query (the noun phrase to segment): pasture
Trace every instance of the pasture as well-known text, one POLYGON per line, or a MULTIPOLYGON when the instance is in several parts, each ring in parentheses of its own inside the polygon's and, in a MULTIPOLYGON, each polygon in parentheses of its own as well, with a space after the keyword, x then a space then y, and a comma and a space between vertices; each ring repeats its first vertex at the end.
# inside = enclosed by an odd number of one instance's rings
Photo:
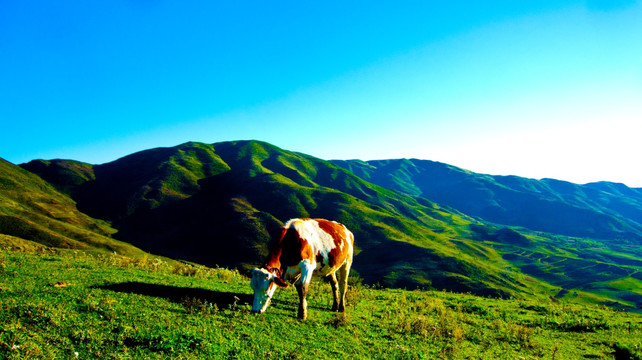
POLYGON ((250 312, 251 294, 248 278, 234 270, 207 268, 147 257, 138 259, 73 250, 54 250, 29 241, 5 240, 0 251, 0 359, 165 359, 340 359, 344 358, 391 359, 642 359, 642 315, 614 310, 605 306, 571 305, 560 302, 519 299, 503 300, 437 291, 386 289, 362 285, 353 279, 348 295, 348 307, 345 315, 329 312, 332 300, 328 284, 319 279, 313 279, 308 297, 308 321, 296 319, 297 295, 294 287, 277 290, 272 304, 265 314, 255 315, 250 312))

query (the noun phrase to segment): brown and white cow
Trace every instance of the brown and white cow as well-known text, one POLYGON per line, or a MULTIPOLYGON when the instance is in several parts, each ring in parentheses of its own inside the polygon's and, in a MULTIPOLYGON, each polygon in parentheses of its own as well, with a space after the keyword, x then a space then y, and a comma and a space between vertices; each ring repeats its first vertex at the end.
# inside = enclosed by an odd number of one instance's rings
POLYGON ((352 264, 354 247, 354 236, 345 226, 339 223, 322 219, 309 219, 291 219, 282 227, 280 236, 278 240, 270 251, 264 268, 257 268, 252 271, 251 287, 254 291, 253 312, 261 313, 266 310, 277 287, 287 287, 289 282, 294 283, 299 296, 298 318, 307 319, 307 306, 306 297, 310 281, 315 270, 329 278, 334 299, 332 311, 345 311, 345 298, 347 289, 348 275, 352 264))

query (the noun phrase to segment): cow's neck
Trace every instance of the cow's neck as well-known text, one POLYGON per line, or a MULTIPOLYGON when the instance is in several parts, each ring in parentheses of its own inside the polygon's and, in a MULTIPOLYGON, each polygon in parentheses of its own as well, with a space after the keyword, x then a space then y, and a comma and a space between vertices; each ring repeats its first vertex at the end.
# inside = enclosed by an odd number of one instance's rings
POLYGON ((268 271, 273 272, 276 270, 278 271, 277 276, 281 277, 283 272, 281 268, 281 260, 280 262, 281 250, 279 249, 277 250, 273 250, 269 255, 267 259, 266 264, 265 266, 268 271))

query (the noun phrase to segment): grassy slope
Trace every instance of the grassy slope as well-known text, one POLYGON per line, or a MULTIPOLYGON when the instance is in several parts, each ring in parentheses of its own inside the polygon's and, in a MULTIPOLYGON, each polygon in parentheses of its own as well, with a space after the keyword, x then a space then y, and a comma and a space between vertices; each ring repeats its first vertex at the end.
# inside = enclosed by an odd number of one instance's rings
POLYGON ((112 239, 111 235, 116 232, 107 222, 91 218, 78 210, 74 201, 37 176, 0 158, 0 234, 5 234, 35 241, 46 245, 64 248, 85 249, 95 249, 101 251, 115 251, 122 254, 135 255, 143 255, 142 251, 128 244, 112 239))
POLYGON ((601 307, 518 300, 501 300, 435 291, 384 290, 353 286, 348 294, 349 306, 345 316, 328 311, 330 300, 328 285, 315 280, 309 296, 310 320, 303 322, 295 319, 296 293, 292 288, 277 291, 273 304, 264 315, 252 315, 247 304, 250 298, 249 280, 234 271, 171 265, 155 258, 133 259, 116 255, 89 254, 81 251, 56 250, 31 242, 0 235, 0 358, 16 359, 83 358, 127 359, 131 358, 220 359, 298 359, 311 358, 416 359, 420 358, 475 359, 514 359, 518 358, 563 359, 603 358, 642 359, 642 316, 601 307))
POLYGON ((495 233, 484 233, 485 229, 478 233, 477 239, 492 248, 524 274, 523 281, 527 282, 536 279, 555 286, 557 294, 548 294, 557 299, 564 299, 578 303, 598 303, 631 309, 642 309, 642 291, 639 283, 642 278, 642 252, 639 248, 626 245, 606 244, 604 242, 539 233, 531 233, 523 229, 521 234, 509 229, 503 229, 495 233))

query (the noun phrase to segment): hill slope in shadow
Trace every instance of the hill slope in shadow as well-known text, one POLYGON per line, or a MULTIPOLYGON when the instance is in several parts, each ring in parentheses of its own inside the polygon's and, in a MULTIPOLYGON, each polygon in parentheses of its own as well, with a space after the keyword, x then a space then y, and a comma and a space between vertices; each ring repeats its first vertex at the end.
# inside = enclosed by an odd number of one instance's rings
POLYGON ((53 247, 114 252, 131 256, 145 256, 144 252, 127 243, 115 240, 112 236, 116 231, 109 223, 92 218, 78 210, 75 202, 70 198, 36 175, 0 158, 0 234, 36 242, 44 245, 53 247))

